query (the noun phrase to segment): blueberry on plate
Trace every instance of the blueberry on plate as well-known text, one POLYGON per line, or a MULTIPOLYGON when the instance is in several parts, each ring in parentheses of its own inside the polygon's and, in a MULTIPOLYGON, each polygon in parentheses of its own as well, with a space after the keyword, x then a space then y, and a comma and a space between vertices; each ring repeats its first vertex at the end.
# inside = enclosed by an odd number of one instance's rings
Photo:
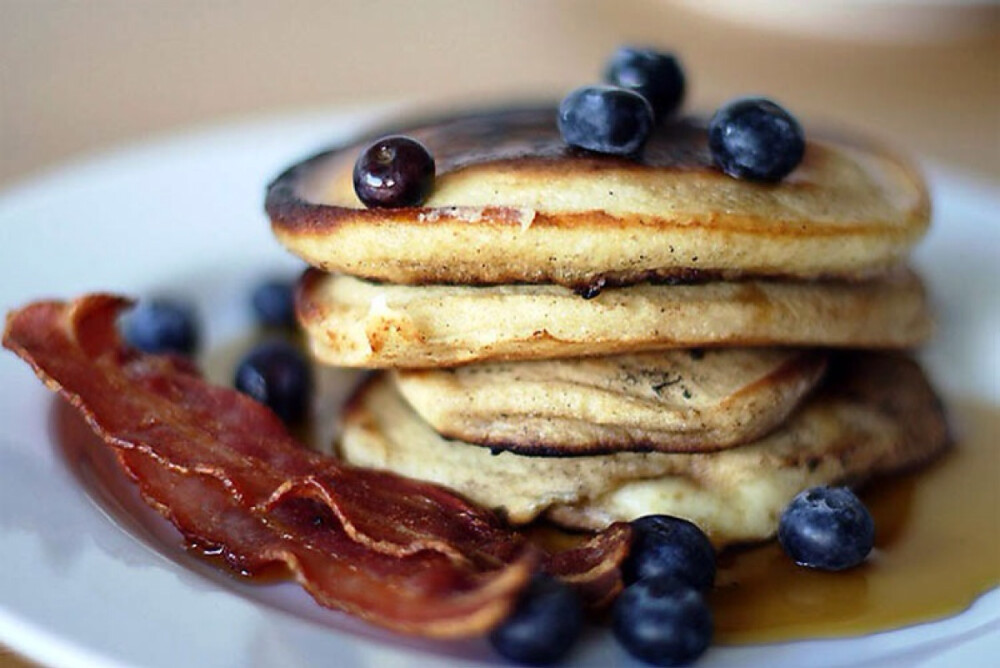
POLYGON ((728 103, 719 109, 709 122, 708 131, 709 146, 714 163, 723 171, 733 177, 764 182, 777 182, 784 178, 801 162, 806 147, 802 128, 793 116, 773 101, 761 98, 743 98, 728 103))
POLYGON ((256 320, 262 326, 275 328, 294 329, 296 325, 294 302, 294 280, 270 279, 258 285, 253 291, 251 297, 251 303, 256 320))
POLYGON ((637 153, 647 141, 653 128, 653 111, 648 101, 638 93, 614 86, 587 86, 575 90, 565 97, 560 104, 557 119, 559 129, 565 142, 570 145, 597 152, 616 155, 631 155, 637 153))
POLYGON ((799 565, 823 570, 836 571, 847 569, 862 563, 870 552, 874 543, 874 522, 867 508, 850 489, 843 487, 816 487, 798 494, 784 511, 779 523, 778 538, 785 552, 799 565))
POLYGON ((630 583, 644 578, 658 576, 670 576, 689 586, 702 591, 710 589, 714 582, 716 572, 715 551, 706 535, 694 524, 684 519, 663 515, 650 515, 635 519, 632 523, 634 535, 630 553, 623 565, 624 580, 630 583))
POLYGON ((495 650, 506 659, 529 665, 548 665, 557 661, 568 653, 582 632, 584 619, 581 601, 575 591, 568 585, 548 575, 539 574, 534 577, 510 616, 492 632, 489 639, 495 650))
POLYGON ((379 139, 363 149, 354 166, 353 181, 356 194, 368 208, 393 208, 417 206, 423 203, 432 189, 435 175, 435 162, 427 148, 417 140, 402 135, 395 135, 379 139))
POLYGON ((152 353, 174 353, 191 356, 196 350, 199 342, 199 329, 193 306, 184 302, 161 298, 141 301, 123 317, 121 325, 124 338, 131 345, 145 352, 152 353))
POLYGON ((608 84, 631 90, 643 96, 651 104, 656 120, 668 116, 679 108, 685 94, 685 78, 680 63, 674 55, 647 48, 619 47, 608 62, 605 72, 605 80, 608 84))
POLYGON ((310 366, 300 351, 288 342, 278 340, 265 342, 254 347, 239 363, 236 370, 234 384, 237 389, 272 409, 287 425, 299 422, 307 415, 312 388, 312 376, 310 366))
POLYGON ((620 594, 612 610, 612 624, 614 635, 625 650, 638 659, 656 666, 673 666, 691 663, 703 654, 710 644, 713 633, 713 619, 701 592, 673 578, 661 576, 643 579, 631 585, 620 594))

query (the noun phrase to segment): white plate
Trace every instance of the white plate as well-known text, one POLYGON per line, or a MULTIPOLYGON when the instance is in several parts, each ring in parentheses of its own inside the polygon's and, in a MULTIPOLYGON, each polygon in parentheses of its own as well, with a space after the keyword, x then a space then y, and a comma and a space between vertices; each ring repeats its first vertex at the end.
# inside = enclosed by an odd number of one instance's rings
MULTIPOLYGON (((24 364, 6 352, 0 358, 0 640, 35 660, 59 666, 148 666, 463 665, 495 661, 483 641, 436 645, 385 634, 318 606, 293 584, 249 586, 185 554, 174 531, 157 521, 150 530, 130 519, 129 512, 146 512, 88 495, 86 474, 69 465, 50 437, 50 397, 24 364)), ((0 311, 43 297, 70 297, 95 289, 143 295, 166 290, 195 296, 207 319, 209 345, 228 339, 247 325, 244 302, 247 286, 266 273, 299 267, 271 238, 262 207, 263 186, 284 166, 380 114, 370 110, 344 114, 316 114, 253 122, 171 138, 68 167, 19 186, 0 197, 0 311)), ((919 252, 921 266, 938 297, 941 333, 925 357, 946 394, 973 395, 1000 404, 998 335, 1000 331, 998 193, 991 188, 936 172, 932 179, 937 210, 934 230, 919 252)), ((972 665, 997 654, 1000 623, 1000 592, 993 590, 960 616, 935 623, 854 639, 710 650, 702 665, 731 665, 748 662, 777 666, 911 663, 919 658, 944 665, 972 665)), ((629 660, 606 635, 594 633, 573 656, 574 663, 590 665, 628 664, 629 660)))

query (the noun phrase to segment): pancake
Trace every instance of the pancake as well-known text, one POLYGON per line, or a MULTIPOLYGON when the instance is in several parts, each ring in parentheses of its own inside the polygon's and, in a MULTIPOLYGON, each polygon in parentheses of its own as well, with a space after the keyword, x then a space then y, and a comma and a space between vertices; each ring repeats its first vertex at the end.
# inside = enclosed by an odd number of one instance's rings
POLYGON ((822 377, 827 357, 819 352, 769 348, 750 349, 680 350, 593 358, 476 364, 449 369, 396 371, 392 374, 398 390, 421 418, 445 437, 516 453, 561 456, 630 451, 692 452, 717 450, 752 440, 780 424, 822 377))
POLYGON ((855 353, 832 362, 832 378, 777 430, 752 444, 705 454, 626 453, 588 457, 533 457, 504 452, 493 456, 488 449, 442 438, 407 405, 384 373, 376 376, 358 392, 346 406, 340 452, 347 461, 445 485, 484 506, 500 511, 514 524, 524 524, 544 513, 571 526, 595 528, 616 519, 630 520, 641 514, 664 513, 688 517, 700 525, 717 545, 764 539, 774 534, 781 511, 796 493, 811 486, 841 482, 857 483, 874 475, 904 469, 927 459, 947 446, 947 432, 942 408, 917 363, 899 355, 855 353))
POLYGON ((921 281, 906 269, 879 280, 862 282, 797 282, 754 280, 683 285, 643 284, 605 290, 592 299, 583 299, 568 288, 554 285, 464 286, 406 286, 374 283, 347 276, 307 272, 298 289, 297 311, 315 357, 325 364, 368 367, 432 367, 490 360, 521 360, 606 355, 640 351, 711 346, 912 347, 926 340, 932 329, 921 281))
POLYGON ((478 113, 390 130, 422 140, 436 158, 437 178, 431 195, 421 208, 366 209, 353 192, 352 169, 365 141, 325 152, 290 168, 269 186, 265 205, 276 236, 288 249, 319 269, 400 284, 446 283, 468 284, 553 283, 585 290, 604 285, 627 285, 645 281, 749 276, 860 279, 878 274, 897 264, 926 230, 930 215, 924 181, 909 165, 880 148, 852 139, 822 138, 811 131, 802 164, 779 184, 764 184, 730 178, 712 166, 703 122, 688 119, 661 124, 637 159, 599 155, 566 146, 557 130, 555 107, 478 113))

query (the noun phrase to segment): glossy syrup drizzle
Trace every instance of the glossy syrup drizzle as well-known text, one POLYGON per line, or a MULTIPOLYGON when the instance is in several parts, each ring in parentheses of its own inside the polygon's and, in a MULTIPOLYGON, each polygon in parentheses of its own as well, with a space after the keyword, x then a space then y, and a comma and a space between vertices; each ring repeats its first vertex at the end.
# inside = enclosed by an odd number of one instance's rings
POLYGON ((722 644, 739 644, 860 635, 947 617, 965 610, 979 595, 1000 584, 1000 407, 970 401, 957 404, 953 413, 958 437, 955 447, 938 461, 916 472, 871 481, 862 494, 876 521, 876 549, 863 566, 845 572, 825 573, 795 566, 776 543, 721 554, 716 588, 710 598, 716 626, 716 641, 722 644))

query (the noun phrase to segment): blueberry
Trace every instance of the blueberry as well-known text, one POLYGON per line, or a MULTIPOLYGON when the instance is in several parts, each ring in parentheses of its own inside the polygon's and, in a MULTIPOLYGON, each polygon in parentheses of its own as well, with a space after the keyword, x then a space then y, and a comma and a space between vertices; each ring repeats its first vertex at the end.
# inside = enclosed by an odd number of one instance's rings
POLYGON ((302 420, 307 415, 312 386, 311 369, 301 352, 289 343, 280 340, 264 342, 253 348, 239 363, 236 371, 234 384, 237 389, 269 407, 286 423, 293 424, 302 420))
POLYGON ((700 592, 671 577, 654 577, 641 580, 626 588, 618 598, 612 612, 612 623, 614 635, 625 649, 636 658, 656 666, 674 666, 690 663, 703 654, 711 642, 713 631, 713 621, 709 608, 700 592))
POLYGON ((194 309, 191 305, 183 302, 166 299, 152 299, 139 302, 122 320, 122 332, 126 341, 140 350, 151 353, 176 353, 184 355, 192 355, 197 348, 199 340, 199 331, 194 309))
POLYGON ((625 582, 634 582, 644 578, 656 576, 670 576, 696 589, 704 591, 712 587, 716 572, 715 551, 706 535, 694 524, 684 519, 663 515, 649 515, 632 521, 634 536, 629 556, 623 565, 625 582))
POLYGON ((565 142, 570 145, 597 152, 618 155, 630 155, 639 151, 648 139, 653 126, 653 113, 650 104, 639 94, 625 89, 609 86, 591 86, 576 89, 563 99, 560 105, 557 118, 559 129, 565 142))
POLYGON ((679 62, 674 55, 646 48, 619 47, 609 61, 605 71, 605 81, 612 85, 631 90, 643 96, 653 108, 654 116, 658 119, 668 116, 678 109, 683 99, 685 90, 685 77, 679 62))
POLYGON ((733 177, 766 182, 778 182, 788 174, 801 162, 805 148, 803 130, 794 117, 773 101, 761 98, 744 98, 727 103, 714 114, 708 126, 708 139, 713 161, 723 171, 733 177))
POLYGON ((853 567, 864 561, 874 545, 874 522, 868 510, 852 491, 843 487, 817 487, 805 491, 796 496, 783 513, 779 523, 778 538, 785 552, 799 565, 824 570, 837 571, 853 567))
POLYGON ((581 602, 576 592, 568 585, 548 575, 540 574, 534 577, 511 615, 490 634, 490 641, 496 651, 505 658, 528 665, 546 665, 554 663, 567 654, 583 630, 583 614, 581 602))
POLYGON ((361 153, 355 164, 353 175, 354 189, 360 200, 368 207, 391 208, 418 206, 426 199, 433 185, 435 173, 435 165, 433 157, 425 146, 412 138, 397 135, 382 138, 367 146, 361 153))
POLYGON ((272 279, 258 285, 254 290, 251 296, 251 301, 254 313, 258 323, 266 327, 293 329, 296 325, 294 302, 294 281, 278 279, 272 279))

